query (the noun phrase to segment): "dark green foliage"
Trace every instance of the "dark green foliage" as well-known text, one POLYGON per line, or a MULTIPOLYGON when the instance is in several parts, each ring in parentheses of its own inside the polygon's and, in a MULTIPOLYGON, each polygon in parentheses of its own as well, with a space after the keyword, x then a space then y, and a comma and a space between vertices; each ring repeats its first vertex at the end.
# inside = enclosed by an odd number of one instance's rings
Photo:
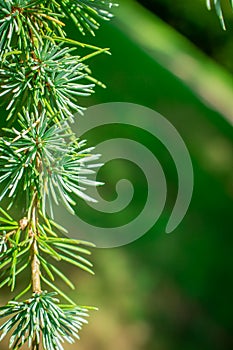
POLYGON ((6 284, 11 287, 11 291, 13 291, 15 287, 16 281, 16 277, 23 271, 28 267, 30 244, 30 239, 27 235, 26 237, 22 235, 22 230, 19 223, 15 221, 2 209, 0 209, 1 214, 0 221, 0 239, 1 243, 0 254, 0 273, 1 281, 0 288, 6 284))

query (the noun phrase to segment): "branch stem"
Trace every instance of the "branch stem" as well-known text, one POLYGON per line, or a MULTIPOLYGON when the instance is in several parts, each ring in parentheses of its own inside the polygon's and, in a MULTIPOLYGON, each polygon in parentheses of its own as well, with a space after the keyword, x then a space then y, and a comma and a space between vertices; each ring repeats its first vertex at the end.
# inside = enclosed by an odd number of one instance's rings
POLYGON ((33 293, 41 293, 41 289, 40 274, 40 263, 38 257, 37 258, 38 253, 38 249, 37 245, 36 238, 33 238, 33 241, 31 249, 31 255, 32 259, 31 263, 32 281, 32 287, 33 293))
MULTIPOLYGON (((31 214, 30 226, 30 230, 29 233, 33 240, 32 239, 31 252, 31 271, 32 289, 33 293, 39 294, 43 291, 41 289, 40 262, 38 256, 38 252, 37 237, 38 233, 37 228, 37 223, 38 219, 37 215, 38 203, 38 197, 37 193, 35 193, 31 214)), ((31 350, 39 350, 40 346, 35 335, 34 339, 31 346, 31 350)))
POLYGON ((30 235, 33 239, 31 247, 31 265, 32 283, 32 287, 33 293, 41 293, 41 288, 40 267, 40 262, 38 258, 38 254, 37 235, 37 220, 38 222, 37 213, 38 201, 37 194, 34 199, 34 201, 32 211, 31 224, 30 231, 30 235))

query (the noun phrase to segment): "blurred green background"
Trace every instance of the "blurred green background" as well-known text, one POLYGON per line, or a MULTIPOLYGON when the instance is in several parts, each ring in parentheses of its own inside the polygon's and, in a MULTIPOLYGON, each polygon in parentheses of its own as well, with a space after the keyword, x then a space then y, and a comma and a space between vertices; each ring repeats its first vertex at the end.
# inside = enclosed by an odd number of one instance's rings
MULTIPOLYGON (((106 90, 97 87, 94 95, 82 102, 89 106, 100 103, 116 101, 136 103, 153 109, 165 116, 176 128, 187 145, 193 162, 195 181, 193 197, 189 210, 183 221, 173 233, 168 235, 164 233, 167 221, 172 210, 177 192, 177 178, 175 166, 166 150, 157 143, 152 143, 145 132, 134 136, 148 147, 160 161, 167 175, 168 195, 166 207, 160 219, 148 233, 134 243, 118 248, 93 250, 92 260, 95 266, 95 278, 79 271, 65 268, 76 282, 77 290, 73 292, 67 291, 78 303, 98 306, 100 310, 91 314, 89 325, 82 332, 80 342, 72 346, 67 345, 65 349, 105 350, 233 350, 233 234, 232 206, 233 188, 233 133, 232 129, 233 113, 233 16, 227 4, 224 8, 228 30, 223 32, 214 11, 207 12, 204 0, 194 1, 150 0, 146 1, 121 0, 113 21, 102 25, 95 38, 87 37, 82 40, 99 46, 111 48, 112 56, 103 55, 90 59, 89 64, 95 77, 106 83, 106 90)), ((108 184, 106 189, 102 189, 103 195, 110 200, 115 198, 114 185, 127 165, 118 165, 101 170, 101 175, 108 184)), ((127 171, 137 190, 136 202, 143 205, 146 189, 145 178, 131 166, 127 171)), ((80 202, 79 207, 81 215, 92 216, 93 212, 80 202)), ((76 39, 81 40, 77 30, 70 24, 69 35, 76 39)), ((89 140, 93 144, 106 135, 100 133, 89 140)), ((132 206, 121 219, 121 225, 132 213, 132 206)), ((109 130, 109 137, 117 131, 109 130)), ((2 297, 8 299, 8 290, 2 297)), ((124 131, 119 128, 119 138, 124 131)), ((116 219, 112 218, 113 225, 117 224, 116 219)), ((2 346, 7 350, 6 341, 2 346)))

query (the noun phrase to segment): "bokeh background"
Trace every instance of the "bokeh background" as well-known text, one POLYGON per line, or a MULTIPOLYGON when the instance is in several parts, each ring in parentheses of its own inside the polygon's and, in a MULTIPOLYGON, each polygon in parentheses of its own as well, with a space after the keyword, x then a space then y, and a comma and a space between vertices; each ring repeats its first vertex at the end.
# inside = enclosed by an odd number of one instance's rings
MULTIPOLYGON (((233 14, 227 1, 223 5, 228 30, 223 32, 215 13, 207 11, 204 0, 191 1, 153 0, 141 1, 121 0, 119 8, 115 10, 115 19, 111 22, 103 23, 95 38, 86 37, 82 40, 98 46, 111 48, 112 56, 103 55, 90 59, 89 64, 96 78, 106 83, 107 89, 97 87, 94 95, 82 101, 86 106, 115 101, 136 103, 153 109, 165 116, 177 129, 188 147, 194 167, 195 184, 192 202, 184 220, 172 234, 165 234, 165 227, 177 195, 177 180, 176 169, 170 156, 162 145, 150 139, 147 133, 137 131, 134 136, 154 153, 161 163, 167 176, 168 192, 166 207, 160 219, 149 232, 138 240, 126 246, 109 249, 94 249, 92 256, 96 273, 94 277, 66 266, 65 271, 76 281, 77 291, 65 291, 79 303, 98 306, 100 311, 91 313, 89 324, 81 333, 81 340, 73 346, 67 345, 66 349, 105 350, 233 350, 233 212, 233 128, 233 14)), ((138 211, 146 199, 147 186, 142 172, 133 166, 118 161, 103 168, 98 176, 106 182, 100 193, 108 200, 116 198, 115 184, 125 173, 135 186, 135 201, 119 215, 111 216, 97 215, 80 201, 78 208, 81 216, 93 221, 93 216, 104 226, 127 223, 138 211)), ((92 145, 108 135, 127 135, 119 128, 100 131, 87 137, 92 145)), ((81 41, 78 31, 69 23, 69 35, 81 41)), ((1 297, 1 303, 8 299, 9 293, 5 288, 1 297)), ((8 349, 4 341, 0 349, 8 349)))

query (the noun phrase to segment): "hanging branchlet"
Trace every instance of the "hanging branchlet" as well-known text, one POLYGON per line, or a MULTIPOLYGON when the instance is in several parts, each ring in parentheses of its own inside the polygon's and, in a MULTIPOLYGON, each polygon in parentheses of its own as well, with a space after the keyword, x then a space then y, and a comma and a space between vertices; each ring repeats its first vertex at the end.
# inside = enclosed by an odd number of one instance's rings
POLYGON ((72 19, 82 33, 89 32, 93 34, 99 26, 98 19, 112 19, 111 8, 115 6, 112 2, 101 0, 0 0, 0 93, 1 103, 7 110, 6 127, 1 129, 0 146, 0 201, 6 202, 6 209, 0 208, 0 288, 7 285, 13 293, 21 279, 22 288, 6 306, 0 307, 0 318, 7 317, 7 321, 0 326, 0 341, 11 332, 10 347, 17 350, 25 344, 32 350, 62 350, 64 341, 71 343, 79 336, 79 331, 86 320, 89 308, 79 307, 60 287, 61 282, 74 290, 74 285, 57 262, 70 264, 93 275, 92 264, 88 258, 93 243, 66 238, 67 231, 53 219, 53 206, 62 204, 73 214, 76 196, 88 201, 95 201, 87 192, 88 186, 97 186, 102 184, 89 178, 100 165, 98 162, 100 155, 93 154, 93 148, 87 147, 85 141, 77 139, 71 129, 74 112, 83 113, 84 108, 79 102, 79 97, 91 95, 95 85, 106 86, 90 75, 90 70, 86 63, 88 59, 102 53, 109 53, 108 49, 103 49, 67 38, 65 30, 65 20, 72 19), (14 218, 8 211, 15 206, 19 199, 21 203, 21 217, 14 218), (85 56, 79 54, 83 47, 92 51, 85 56), (54 295, 58 295, 69 304, 63 305, 54 295), (26 277, 22 279, 22 274, 27 271, 26 277))
MULTIPOLYGON (((207 7, 210 11, 212 7, 212 1, 214 6, 214 7, 216 11, 218 17, 220 21, 221 25, 224 31, 225 29, 226 31, 226 27, 223 14, 222 7, 222 3, 221 5, 222 0, 206 0, 207 7)), ((233 1, 231 0, 229 0, 230 5, 233 11, 233 1)))

